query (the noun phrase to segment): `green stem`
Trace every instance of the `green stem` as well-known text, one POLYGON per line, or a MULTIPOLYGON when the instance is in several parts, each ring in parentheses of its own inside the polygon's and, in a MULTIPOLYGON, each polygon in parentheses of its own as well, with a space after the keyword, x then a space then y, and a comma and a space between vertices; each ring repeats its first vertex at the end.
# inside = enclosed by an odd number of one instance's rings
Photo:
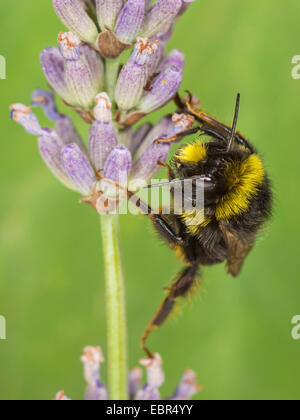
POLYGON ((106 60, 105 82, 105 84, 107 93, 113 103, 114 103, 115 95, 115 89, 119 72, 120 60, 118 57, 117 59, 111 60, 106 60))
POLYGON ((108 339, 108 369, 109 391, 111 400, 128 400, 128 381, 127 358, 127 333, 125 303, 125 290, 121 263, 121 259, 119 243, 119 220, 117 215, 101 216, 102 235, 103 241, 104 257, 106 280, 107 329, 108 339))

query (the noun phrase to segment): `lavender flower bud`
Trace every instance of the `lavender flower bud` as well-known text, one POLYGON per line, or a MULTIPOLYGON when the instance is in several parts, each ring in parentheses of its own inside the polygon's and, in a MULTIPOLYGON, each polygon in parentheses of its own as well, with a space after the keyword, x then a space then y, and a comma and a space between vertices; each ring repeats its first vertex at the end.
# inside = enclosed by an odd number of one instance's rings
POLYGON ((96 100, 97 104, 94 110, 94 113, 96 120, 91 127, 89 135, 89 154, 96 171, 103 170, 105 162, 112 150, 118 145, 117 136, 112 123, 112 119, 111 104, 109 98, 106 93, 97 94, 96 100))
POLYGON ((24 128, 29 134, 38 135, 42 134, 43 131, 36 116, 32 113, 31 108, 32 107, 26 107, 25 105, 21 104, 14 104, 10 106, 10 117, 18 123, 22 125, 24 128))
POLYGON ((187 130, 191 128, 192 128, 193 125, 195 121, 194 117, 190 115, 184 114, 179 114, 175 113, 172 117, 172 121, 173 125, 171 131, 170 129, 169 136, 171 137, 179 133, 187 130))
POLYGON ((100 347, 86 347, 84 350, 83 357, 82 355, 81 360, 84 365, 84 375, 86 380, 88 384, 85 400, 90 401, 108 400, 108 393, 106 388, 100 380, 100 364, 104 362, 104 358, 100 347))
POLYGON ((80 39, 70 32, 68 33, 60 34, 58 40, 60 46, 60 50, 65 60, 65 78, 67 87, 72 97, 71 105, 86 108, 90 108, 94 102, 94 98, 102 87, 101 84, 102 80, 97 80, 97 76, 94 69, 90 67, 88 62, 85 58, 81 57, 80 47, 81 43, 80 39))
POLYGON ((185 373, 179 385, 174 394, 170 399, 171 400, 188 400, 194 396, 197 393, 203 390, 203 388, 197 384, 196 379, 196 374, 192 371, 188 369, 185 373))
POLYGON ((154 143, 149 146, 146 149, 141 155, 134 163, 132 169, 130 179, 130 188, 135 188, 149 182, 155 175, 160 169, 160 167, 158 164, 158 160, 164 163, 167 159, 170 151, 170 145, 167 143, 154 143))
POLYGON ((130 399, 133 400, 135 396, 135 395, 140 387, 141 382, 143 377, 143 372, 141 368, 135 368, 129 372, 129 391, 130 399))
POLYGON ((153 5, 147 12, 140 30, 140 35, 146 37, 151 37, 172 23, 175 18, 180 10, 182 5, 182 0, 157 0, 153 5))
POLYGON ((49 119, 56 122, 55 126, 55 130, 58 135, 62 141, 64 145, 75 143, 79 146, 83 153, 86 153, 86 148, 71 119, 67 116, 58 112, 55 102, 53 93, 37 89, 32 93, 32 106, 41 106, 49 119))
POLYGON ((141 100, 138 106, 138 110, 144 113, 149 113, 161 107, 170 101, 174 97, 180 86, 182 81, 183 73, 182 71, 173 66, 172 66, 160 74, 152 83, 151 87, 151 91, 147 92, 141 100))
POLYGON ((145 138, 152 128, 152 124, 150 123, 145 123, 139 127, 135 132, 132 137, 131 143, 130 145, 130 149, 132 156, 134 156, 145 138))
POLYGON ((58 401, 70 401, 70 399, 65 395, 64 391, 61 391, 57 393, 55 397, 55 400, 58 401))
POLYGON ((66 102, 70 103, 72 100, 72 95, 69 93, 64 74, 65 62, 62 56, 57 48, 50 47, 43 50, 40 57, 41 61, 41 66, 46 77, 50 85, 59 96, 63 98, 66 102))
POLYGON ((38 139, 39 150, 42 157, 44 161, 50 170, 56 178, 68 188, 76 191, 76 188, 67 175, 62 164, 61 156, 61 152, 64 146, 61 140, 58 136, 53 130, 49 130, 45 129, 38 139))
POLYGON ((81 151, 79 147, 75 144, 71 144, 64 147, 61 154, 62 158, 62 163, 65 171, 70 180, 76 188, 82 195, 87 196, 91 193, 93 185, 96 181, 95 173, 89 162, 87 158, 81 151))
POLYGON ((163 72, 168 68, 172 66, 176 67, 179 70, 183 72, 185 65, 185 59, 184 55, 180 50, 174 49, 174 50, 170 52, 168 56, 164 59, 159 67, 159 72, 163 72))
POLYGON ((113 30, 119 14, 124 4, 124 0, 96 0, 97 15, 99 24, 102 31, 104 31, 108 28, 113 30))
POLYGON ((98 31, 96 25, 88 15, 85 10, 82 4, 77 0, 53 0, 53 6, 56 13, 65 26, 75 34, 82 40, 88 43, 94 43, 98 36, 98 31))
POLYGON ((162 360, 159 354, 155 354, 153 358, 149 359, 144 359, 140 361, 141 365, 145 366, 147 370, 147 383, 141 390, 137 392, 135 400, 160 400, 159 388, 163 385, 165 379, 164 374, 162 370, 162 360))
POLYGON ((156 139, 166 137, 164 138, 170 137, 170 131, 172 130, 173 126, 172 121, 170 117, 164 117, 159 120, 159 121, 147 134, 142 140, 140 146, 137 151, 136 156, 138 159, 147 148, 149 146, 153 144, 156 139))
POLYGON ((145 9, 145 0, 128 0, 121 11, 114 31, 117 36, 122 42, 130 44, 134 41, 138 33, 143 21, 145 9))
POLYGON ((117 84, 115 94, 116 102, 121 110, 130 110, 136 106, 141 98, 148 78, 149 70, 148 66, 157 48, 157 43, 152 43, 147 39, 140 38, 135 46, 134 50, 129 61, 124 65, 120 73, 117 84))
POLYGON ((80 49, 82 56, 86 59, 89 66, 92 71, 93 72, 91 72, 95 79, 95 82, 98 82, 100 87, 99 91, 103 89, 104 83, 104 72, 105 74, 104 64, 101 58, 99 53, 98 53, 88 45, 87 44, 83 44, 80 49))
POLYGON ((128 178, 132 163, 132 158, 130 153, 128 149, 123 146, 117 146, 110 154, 105 164, 103 174, 104 178, 110 179, 120 185, 126 187, 128 178))

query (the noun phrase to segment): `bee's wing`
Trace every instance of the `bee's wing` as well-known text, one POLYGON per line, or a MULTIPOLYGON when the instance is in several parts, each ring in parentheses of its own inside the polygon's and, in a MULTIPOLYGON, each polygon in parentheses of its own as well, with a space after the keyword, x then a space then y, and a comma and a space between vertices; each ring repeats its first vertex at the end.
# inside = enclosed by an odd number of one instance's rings
POLYGON ((240 236, 237 232, 232 230, 228 224, 221 222, 220 224, 220 228, 223 234, 224 239, 228 249, 228 256, 227 260, 228 264, 228 270, 231 275, 235 277, 239 274, 242 268, 245 259, 248 255, 252 248, 254 244, 255 236, 245 238, 240 236))

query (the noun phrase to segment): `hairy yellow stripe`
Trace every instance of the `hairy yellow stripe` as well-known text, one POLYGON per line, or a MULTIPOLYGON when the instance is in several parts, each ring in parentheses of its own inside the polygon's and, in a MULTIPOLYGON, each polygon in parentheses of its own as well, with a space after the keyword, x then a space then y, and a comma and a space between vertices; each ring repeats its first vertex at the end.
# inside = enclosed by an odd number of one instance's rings
POLYGON ((177 156, 176 154, 177 159, 183 162, 197 163, 198 162, 203 161, 206 157, 206 150, 205 145, 201 141, 197 141, 197 142, 190 144, 189 144, 185 146, 179 150, 177 156))
POLYGON ((218 205, 216 211, 216 219, 228 221, 233 217, 241 214, 248 209, 251 198, 256 194, 264 179, 265 173, 263 165, 259 157, 255 153, 243 161, 232 161, 227 164, 224 175, 229 185, 229 190, 227 194, 223 196, 218 205))

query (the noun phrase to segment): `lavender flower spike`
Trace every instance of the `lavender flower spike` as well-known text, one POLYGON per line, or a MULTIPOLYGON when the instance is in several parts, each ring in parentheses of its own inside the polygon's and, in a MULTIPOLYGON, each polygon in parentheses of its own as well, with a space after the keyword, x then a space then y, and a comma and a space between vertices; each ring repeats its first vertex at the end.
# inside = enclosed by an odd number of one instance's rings
POLYGON ((107 94, 106 93, 102 93, 96 96, 96 102, 97 104, 94 110, 94 115, 96 120, 91 127, 89 135, 89 154, 92 162, 97 172, 98 171, 103 170, 105 162, 109 155, 118 143, 117 136, 112 123, 112 118, 111 103, 107 94))
POLYGON ((32 113, 31 108, 32 107, 26 107, 25 105, 21 104, 14 104, 10 106, 10 117, 17 122, 23 126, 24 128, 29 134, 38 135, 42 134, 43 131, 36 116, 32 113))
POLYGON ((64 169, 70 180, 76 188, 82 195, 87 196, 91 193, 93 187, 96 181, 95 173, 89 162, 87 158, 81 151, 77 145, 73 143, 64 147, 61 154, 62 158, 62 162, 64 169))
POLYGON ((68 29, 75 33, 82 41, 89 43, 95 43, 98 35, 98 31, 96 25, 88 15, 85 10, 82 4, 77 0, 53 0, 53 6, 57 15, 65 25, 68 29))
POLYGON ((147 39, 139 38, 136 44, 133 52, 129 60, 122 69, 118 79, 115 94, 116 102, 121 110, 129 110, 134 108, 139 102, 142 96, 149 74, 149 65, 157 48, 157 42, 152 43, 147 39))
POLYGON ((181 9, 182 5, 182 0, 157 0, 149 10, 146 14, 144 21, 140 30, 140 35, 144 37, 151 37, 155 34, 162 30, 166 27, 171 24, 181 9))
POLYGON ((176 67, 172 66, 160 74, 153 82, 151 86, 152 88, 150 92, 147 92, 141 100, 138 106, 138 110, 145 113, 149 113, 161 107, 171 100, 175 95, 179 88, 182 82, 183 72, 176 67))
POLYGON ((104 81, 97 79, 94 69, 90 67, 88 62, 85 58, 81 57, 81 49, 80 51, 81 41, 77 36, 70 32, 68 33, 61 33, 58 38, 59 46, 60 51, 65 59, 65 79, 67 87, 72 96, 71 105, 85 108, 89 108, 94 104, 94 99, 98 92, 102 90, 103 86, 100 84, 104 81))
POLYGON ((82 356, 81 359, 84 365, 84 375, 87 382, 88 386, 86 393, 85 400, 91 401, 108 400, 108 393, 106 388, 100 380, 100 364, 104 362, 104 358, 100 347, 86 347, 82 356))
POLYGON ((123 42, 128 44, 132 43, 135 39, 138 33, 143 21, 145 9, 145 0, 128 0, 125 4, 120 14, 114 31, 118 38, 123 42))
POLYGON ((124 0, 96 0, 96 7, 98 20, 101 30, 104 31, 108 28, 112 31, 114 29, 118 16, 124 4, 124 0))

